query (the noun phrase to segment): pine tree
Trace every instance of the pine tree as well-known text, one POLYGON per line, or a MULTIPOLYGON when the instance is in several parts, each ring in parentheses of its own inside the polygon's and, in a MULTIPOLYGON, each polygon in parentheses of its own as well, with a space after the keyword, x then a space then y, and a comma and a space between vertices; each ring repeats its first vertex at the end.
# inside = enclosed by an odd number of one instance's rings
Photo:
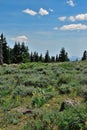
POLYGON ((59 55, 59 61, 64 62, 65 61, 69 61, 68 54, 65 50, 65 48, 62 48, 59 55))
POLYGON ((39 61, 39 57, 37 52, 35 51, 33 56, 34 60, 34 62, 38 62, 39 61))
POLYGON ((59 58, 57 53, 56 58, 56 62, 59 62, 59 58))
POLYGON ((13 63, 20 63, 24 62, 24 63, 29 61, 29 57, 28 46, 27 48, 23 42, 21 45, 19 41, 17 44, 16 42, 12 50, 13 57, 12 60, 13 58, 13 63))
POLYGON ((21 55, 22 62, 24 62, 24 63, 29 61, 29 56, 28 47, 24 45, 26 44, 23 42, 22 41, 20 52, 21 50, 20 54, 21 52, 20 56, 21 55))
POLYGON ((5 39, 4 40, 3 34, 1 34, 0 39, 0 62, 1 66, 3 63, 3 48, 2 50, 3 46, 3 43, 5 39))
POLYGON ((10 49, 7 45, 6 39, 3 34, 3 32, 0 37, 1 37, 0 42, 0 64, 6 63, 10 63, 10 53, 9 49, 10 49))
POLYGON ((39 59, 40 62, 43 62, 43 58, 42 54, 40 54, 39 59))
POLYGON ((47 62, 51 62, 50 61, 49 51, 47 50, 46 52, 44 61, 47 63, 47 62))
POLYGON ((55 60, 55 56, 51 56, 51 57, 50 61, 53 62, 57 61, 55 60))
POLYGON ((87 60, 87 53, 86 49, 83 53, 82 61, 83 60, 87 60))
POLYGON ((33 62, 34 61, 33 57, 33 53, 31 51, 30 58, 30 62, 33 62))
POLYGON ((3 62, 9 64, 11 62, 10 57, 10 49, 7 45, 7 42, 3 44, 3 62))

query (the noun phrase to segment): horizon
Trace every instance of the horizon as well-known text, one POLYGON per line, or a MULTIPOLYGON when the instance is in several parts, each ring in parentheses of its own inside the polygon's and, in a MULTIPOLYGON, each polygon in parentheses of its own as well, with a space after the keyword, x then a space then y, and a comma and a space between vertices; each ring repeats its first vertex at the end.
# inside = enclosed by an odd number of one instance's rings
POLYGON ((87 8, 86 10, 87 1, 85 0, 75 1, 77 0, 65 0, 59 1, 61 0, 55 0, 55 2, 52 0, 45 0, 43 1, 39 0, 35 1, 35 0, 30 1, 26 0, 22 0, 17 1, 13 0, 6 1, 4 0, 0 0, 0 10, 1 14, 0 21, 0 33, 2 33, 5 35, 7 42, 11 48, 13 46, 15 42, 16 41, 25 42, 31 52, 37 51, 40 55, 40 53, 45 54, 46 50, 49 50, 49 55, 54 56, 59 53, 62 47, 64 47, 69 57, 73 57, 74 56, 78 57, 82 57, 84 51, 87 50, 87 42, 86 44, 87 38, 87 8))

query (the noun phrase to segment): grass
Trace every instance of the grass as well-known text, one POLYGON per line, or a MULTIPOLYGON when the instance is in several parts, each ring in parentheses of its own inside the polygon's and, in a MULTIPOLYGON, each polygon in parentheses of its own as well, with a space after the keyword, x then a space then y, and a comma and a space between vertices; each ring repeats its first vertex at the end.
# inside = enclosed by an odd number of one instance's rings
POLYGON ((81 62, 75 62, 53 63, 28 63, 24 64, 24 63, 17 65, 11 64, 13 65, 0 66, 0 130, 69 130, 77 130, 75 129, 82 130, 86 130, 87 128, 87 113, 86 109, 87 101, 87 61, 83 61, 81 62), (77 108, 72 108, 68 109, 68 108, 62 112, 59 112, 61 105, 65 100, 66 99, 71 99, 75 101, 75 102, 79 102, 78 109, 76 112, 77 108), (71 127, 74 122, 76 127, 71 127), (77 124, 77 119, 79 119, 79 121, 77 124), (22 109, 24 112, 20 111, 22 109))

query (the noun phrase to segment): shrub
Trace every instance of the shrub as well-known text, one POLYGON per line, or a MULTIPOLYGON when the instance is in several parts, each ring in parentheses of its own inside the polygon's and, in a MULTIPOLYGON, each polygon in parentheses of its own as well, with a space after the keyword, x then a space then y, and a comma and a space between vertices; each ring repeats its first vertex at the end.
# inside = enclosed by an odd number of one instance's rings
POLYGON ((67 84, 71 82, 73 78, 71 75, 64 73, 65 74, 61 74, 58 79, 58 85, 67 84))
POLYGON ((18 70, 16 68, 8 67, 4 69, 4 74, 14 74, 18 72, 18 70))
POLYGON ((72 89, 69 85, 63 84, 62 85, 58 87, 58 90, 60 94, 69 94, 70 93, 72 89))
POLYGON ((34 93, 33 92, 32 103, 33 108, 34 106, 37 107, 41 107, 43 105, 50 99, 54 96, 53 92, 53 88, 50 86, 46 87, 48 88, 42 88, 44 89, 39 88, 38 87, 34 93))
POLYGON ((38 111, 40 112, 35 112, 33 116, 33 120, 32 121, 28 120, 27 124, 24 126, 22 130, 57 130, 58 128, 57 124, 56 123, 57 119, 56 115, 57 117, 57 112, 52 111, 52 112, 47 111, 43 112, 42 112, 38 111), (55 127, 56 125, 56 129, 54 129, 55 127))
POLYGON ((13 94, 13 98, 17 98, 15 97, 18 96, 18 95, 22 97, 28 96, 32 96, 34 91, 35 91, 35 88, 33 87, 26 87, 22 85, 23 86, 19 85, 21 86, 17 86, 14 91, 13 94))
POLYGON ((81 95, 87 103, 87 87, 83 87, 81 90, 81 95))
POLYGON ((22 117, 22 114, 20 113, 13 113, 5 112, 2 118, 2 122, 1 125, 0 123, 1 127, 6 126, 9 124, 17 125, 20 121, 19 116, 22 117))
POLYGON ((82 74, 79 78, 79 80, 80 84, 85 85, 87 84, 87 77, 83 75, 82 74))
POLYGON ((65 110, 59 114, 59 118, 58 125, 60 130, 86 130, 85 125, 86 120, 87 122, 87 107, 85 106, 80 106, 78 107, 70 108, 66 110, 65 110))

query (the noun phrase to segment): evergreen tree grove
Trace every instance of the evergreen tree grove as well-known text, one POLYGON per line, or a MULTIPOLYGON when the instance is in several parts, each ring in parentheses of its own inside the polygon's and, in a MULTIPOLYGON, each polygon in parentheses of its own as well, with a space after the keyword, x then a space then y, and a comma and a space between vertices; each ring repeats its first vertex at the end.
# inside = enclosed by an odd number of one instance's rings
MULTIPOLYGON (((10 48, 7 44, 6 38, 4 37, 3 32, 0 36, 0 64, 2 65, 4 63, 10 64, 11 63, 25 63, 30 61, 31 62, 43 62, 47 63, 54 62, 62 62, 69 61, 68 54, 65 50, 64 46, 62 49, 61 47, 60 53, 55 56, 51 56, 49 55, 49 51, 47 50, 44 57, 43 58, 42 52, 39 56, 38 52, 34 51, 36 52, 31 52, 31 54, 29 54, 29 52, 28 48, 23 41, 22 43, 18 42, 19 43, 15 42, 15 43, 13 47, 14 48, 10 48)), ((83 55, 81 59, 82 60, 87 60, 87 52, 86 49, 83 53, 83 55)))
POLYGON ((14 47, 13 48, 11 54, 12 52, 12 62, 15 63, 22 63, 23 62, 24 63, 28 61, 29 61, 29 56, 28 47, 25 46, 24 42, 22 43, 18 42, 20 43, 15 43, 14 47))

